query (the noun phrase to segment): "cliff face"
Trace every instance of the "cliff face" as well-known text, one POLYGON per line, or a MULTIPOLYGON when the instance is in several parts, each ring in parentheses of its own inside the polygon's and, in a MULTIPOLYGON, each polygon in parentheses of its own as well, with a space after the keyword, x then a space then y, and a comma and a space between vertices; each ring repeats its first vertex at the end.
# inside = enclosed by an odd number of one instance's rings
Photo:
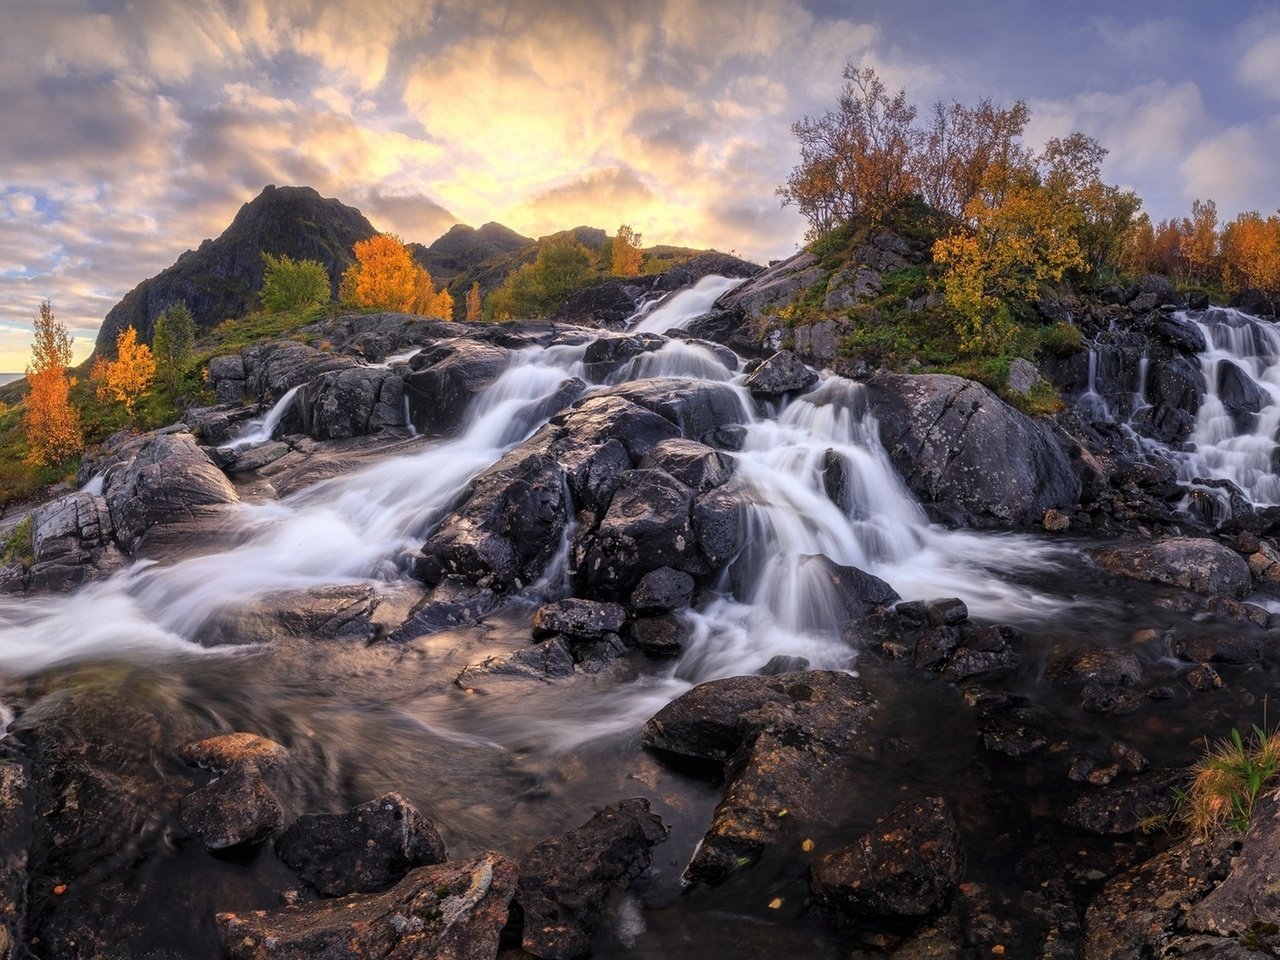
POLYGON ((416 244, 411 246, 416 261, 428 269, 438 284, 447 284, 460 274, 480 265, 486 261, 527 247, 536 241, 495 222, 489 222, 478 228, 457 224, 427 247, 416 244))
POLYGON ((352 246, 377 232, 360 211, 337 200, 322 197, 311 187, 269 187, 242 207, 227 230, 215 240, 205 240, 198 249, 184 253, 173 265, 137 285, 107 315, 97 337, 96 350, 110 352, 119 331, 131 325, 149 342, 156 316, 171 306, 184 301, 200 326, 209 328, 230 317, 239 317, 254 307, 265 276, 262 252, 321 261, 329 272, 335 296, 343 269, 352 261, 352 246))

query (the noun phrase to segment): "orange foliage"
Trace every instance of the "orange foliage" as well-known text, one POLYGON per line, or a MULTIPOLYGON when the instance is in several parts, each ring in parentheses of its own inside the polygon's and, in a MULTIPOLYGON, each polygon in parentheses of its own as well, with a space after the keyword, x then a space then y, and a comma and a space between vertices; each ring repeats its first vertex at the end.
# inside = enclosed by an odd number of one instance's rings
POLYGON ((30 391, 25 400, 23 422, 29 449, 27 461, 34 464, 59 464, 83 448, 83 435, 78 411, 69 403, 69 392, 73 382, 66 374, 71 358, 71 338, 64 326, 55 320, 49 300, 41 302, 39 316, 34 320, 35 336, 32 349, 33 360, 26 371, 30 391))
POLYGON ((132 416, 135 401, 148 390, 156 372, 156 364, 148 345, 138 343, 136 329, 130 326, 119 332, 117 339, 117 359, 113 361, 96 360, 91 375, 97 385, 96 394, 100 401, 111 399, 123 403, 127 412, 132 416))
POLYGON ((1224 229, 1221 240, 1224 263, 1224 280, 1229 289, 1257 288, 1270 296, 1280 296, 1280 215, 1273 215, 1265 219, 1259 213, 1252 211, 1241 214, 1224 229))
POLYGON ((340 301, 349 306, 368 307, 403 313, 415 313, 452 319, 453 297, 444 290, 436 291, 430 272, 414 263, 408 250, 398 237, 392 234, 378 234, 355 244, 354 249, 356 261, 344 272, 340 287, 340 301))
POLYGON ((641 247, 641 235, 627 224, 621 224, 612 243, 610 273, 616 276, 634 276, 639 273, 643 258, 641 247))
POLYGON ((466 322, 471 323, 478 322, 481 318, 481 302, 480 291, 478 282, 473 282, 467 294, 465 304, 465 316, 466 322))

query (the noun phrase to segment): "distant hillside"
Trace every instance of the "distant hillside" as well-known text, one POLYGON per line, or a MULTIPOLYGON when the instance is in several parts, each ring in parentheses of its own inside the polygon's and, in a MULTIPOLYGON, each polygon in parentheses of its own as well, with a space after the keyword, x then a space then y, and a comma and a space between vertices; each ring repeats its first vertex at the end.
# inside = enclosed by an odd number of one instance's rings
POLYGON ((426 247, 416 243, 409 244, 414 259, 431 273, 437 284, 446 285, 459 274, 469 270, 488 260, 513 252, 534 243, 534 239, 521 235, 499 223, 489 222, 477 229, 464 224, 456 224, 442 236, 426 247))
POLYGON ((335 296, 342 272, 351 261, 353 245, 377 232, 360 211, 335 199, 325 199, 313 188, 268 185, 259 196, 242 207, 227 230, 215 240, 205 240, 197 250, 185 252, 173 265, 139 284, 109 312, 99 332, 95 349, 100 352, 114 344, 118 331, 132 324, 148 342, 156 316, 176 303, 184 301, 201 327, 211 327, 226 319, 241 316, 256 307, 264 276, 263 252, 316 260, 326 264, 335 296))

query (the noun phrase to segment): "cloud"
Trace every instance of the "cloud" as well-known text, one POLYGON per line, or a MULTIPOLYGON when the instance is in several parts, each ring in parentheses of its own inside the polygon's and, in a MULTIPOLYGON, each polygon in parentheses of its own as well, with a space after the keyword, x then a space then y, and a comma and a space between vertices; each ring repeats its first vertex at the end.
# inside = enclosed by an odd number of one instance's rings
POLYGON ((1213 198, 1226 219, 1239 212, 1252 209, 1268 214, 1275 210, 1278 202, 1275 187, 1280 181, 1280 119, 1267 124, 1231 127, 1199 144, 1187 157, 1179 169, 1185 179, 1184 195, 1189 198, 1213 198))
POLYGON ((1241 37, 1243 49, 1236 64, 1235 77, 1242 84, 1258 95, 1271 100, 1280 100, 1280 16, 1273 13, 1255 19, 1248 24, 1241 37))

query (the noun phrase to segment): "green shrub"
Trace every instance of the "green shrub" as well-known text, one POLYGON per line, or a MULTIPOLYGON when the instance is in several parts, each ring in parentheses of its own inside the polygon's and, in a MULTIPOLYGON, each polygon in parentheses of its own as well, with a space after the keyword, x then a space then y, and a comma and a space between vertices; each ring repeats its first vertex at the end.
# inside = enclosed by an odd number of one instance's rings
POLYGON ((0 543, 0 564, 8 565, 16 561, 29 568, 34 561, 33 532, 33 516, 29 514, 20 519, 0 543))
POLYGON ((307 260, 296 261, 286 255, 274 256, 264 252, 262 256, 266 266, 261 298, 264 309, 274 312, 303 308, 328 303, 331 295, 330 279, 324 265, 317 261, 307 260))

